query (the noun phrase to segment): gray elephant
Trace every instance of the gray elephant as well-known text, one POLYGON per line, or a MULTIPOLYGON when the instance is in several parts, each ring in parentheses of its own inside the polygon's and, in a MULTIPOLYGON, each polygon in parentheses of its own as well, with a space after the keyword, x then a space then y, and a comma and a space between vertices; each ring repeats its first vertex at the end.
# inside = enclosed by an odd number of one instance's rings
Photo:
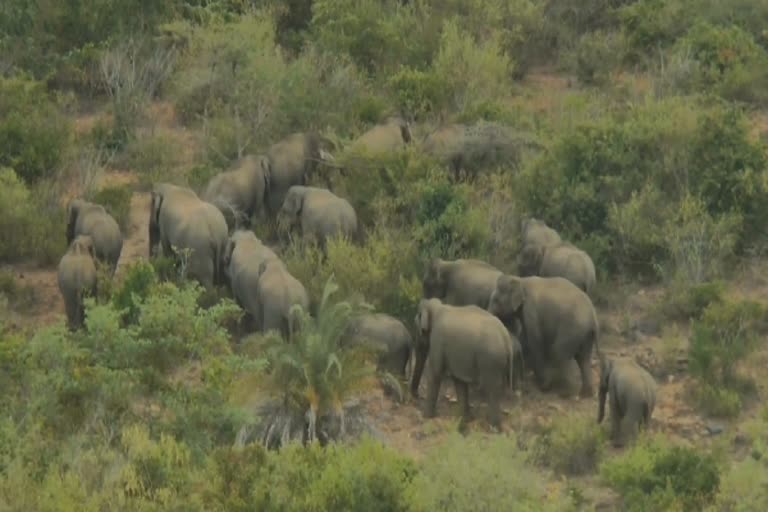
POLYGON ((619 447, 625 443, 627 431, 633 440, 636 437, 640 427, 648 427, 655 406, 657 385, 651 374, 634 361, 625 359, 614 359, 604 356, 600 356, 600 374, 598 424, 604 419, 606 395, 610 395, 611 428, 611 435, 614 446, 619 447))
POLYGON ((292 186, 285 197, 281 212, 291 227, 299 227, 304 238, 317 241, 323 246, 328 238, 336 236, 345 236, 351 239, 355 239, 359 236, 357 214, 352 206, 347 200, 336 195, 326 189, 306 186, 292 186))
MULTIPOLYGON (((288 190, 295 185, 307 185, 310 178, 318 173, 319 163, 330 163, 335 161, 328 151, 334 145, 327 139, 314 132, 302 132, 289 135, 271 146, 266 154, 269 160, 270 172, 268 177, 269 185, 267 191, 266 206, 267 213, 273 216, 277 214, 281 208, 288 190)), ((329 176, 325 174, 325 180, 329 188, 331 184, 329 176)))
POLYGON ((439 299, 421 299, 415 321, 419 333, 415 351, 416 357, 411 388, 412 395, 418 398, 418 388, 427 357, 429 358, 429 368, 427 380, 427 395, 423 413, 428 418, 435 417, 437 400, 442 379, 446 376, 452 377, 462 411, 462 426, 471 419, 469 400, 469 384, 479 384, 488 399, 491 426, 501 429, 500 401, 513 380, 514 352, 512 337, 500 320, 477 306, 453 306, 442 303, 439 299))
POLYGON ((529 145, 536 145, 533 141, 519 135, 515 135, 509 127, 493 122, 481 121, 471 125, 461 124, 450 124, 441 126, 426 136, 421 145, 424 152, 442 162, 452 170, 457 180, 463 170, 468 176, 475 176, 480 170, 502 164, 509 164, 516 165, 519 160, 522 148, 529 145))
POLYGON ((370 313, 360 315, 351 321, 344 334, 343 341, 344 346, 366 341, 382 349, 378 364, 379 369, 387 371, 393 374, 404 378, 406 374, 406 367, 413 349, 413 338, 404 324, 398 319, 383 313, 370 313))
POLYGON ((447 304, 458 306, 475 305, 484 309, 487 308, 489 298, 496 285, 497 279, 503 274, 500 270, 483 261, 475 259, 459 259, 451 261, 435 258, 429 262, 422 281, 423 293, 424 298, 437 298, 447 304))
POLYGON ((544 374, 545 364, 559 365, 575 358, 581 373, 581 397, 592 397, 591 359, 593 346, 598 350, 599 325, 595 309, 589 297, 571 282, 563 278, 519 277, 505 274, 499 277, 490 298, 488 310, 508 325, 514 321, 519 322, 521 340, 528 364, 532 367, 538 386, 545 392, 552 386, 544 374))
POLYGON ((222 267, 221 259, 228 237, 228 228, 223 214, 212 204, 202 200, 190 189, 167 183, 155 184, 151 196, 151 205, 149 227, 150 254, 156 254, 158 246, 166 256, 178 255, 180 251, 189 250, 190 254, 186 263, 187 275, 209 290, 222 281, 220 271, 222 267))
POLYGON ((68 221, 66 231, 67 244, 71 244, 78 235, 87 235, 91 237, 94 250, 95 258, 109 266, 113 275, 117 267, 123 244, 123 237, 119 226, 115 219, 109 214, 103 206, 80 199, 73 199, 68 206, 68 221))
POLYGON ((542 246, 557 245, 563 242, 558 232, 547 225, 545 221, 531 217, 521 221, 521 247, 534 246, 542 246))
POLYGON ((231 232, 238 227, 250 228, 251 224, 251 218, 255 215, 261 213, 265 206, 266 195, 269 187, 270 166, 269 159, 262 155, 247 155, 238 161, 234 168, 214 176, 209 182, 201 198, 215 205, 223 213, 231 232))
POLYGON ((91 237, 87 235, 78 235, 73 239, 58 265, 57 274, 58 286, 64 300, 68 326, 70 330, 76 330, 83 326, 85 317, 84 306, 84 297, 88 295, 95 297, 97 292, 97 273, 95 263, 95 251, 91 237))
POLYGON ((369 155, 374 156, 382 154, 388 154, 404 147, 411 142, 412 136, 409 123, 401 117, 389 117, 383 122, 376 125, 358 137, 350 146, 350 151, 355 152, 364 152, 369 155))
POLYGON ((248 230, 236 230, 229 238, 226 244, 222 258, 223 269, 223 276, 230 288, 235 301, 245 312, 242 325, 244 331, 251 332, 260 329, 256 320, 260 312, 260 306, 258 300, 258 292, 259 270, 261 263, 269 259, 278 259, 278 255, 260 241, 253 232, 248 230))
POLYGON ((561 243, 557 245, 529 245, 524 247, 518 258, 518 269, 520 276, 561 277, 566 278, 588 294, 590 296, 596 283, 596 277, 595 268, 592 260, 587 253, 568 243, 561 243))
POLYGON ((301 306, 305 312, 309 312, 309 297, 303 284, 290 273, 284 263, 276 258, 269 258, 260 263, 258 271, 257 294, 257 304, 258 308, 255 315, 257 324, 262 332, 277 330, 285 339, 290 341, 296 331, 296 318, 291 311, 295 305, 301 306))

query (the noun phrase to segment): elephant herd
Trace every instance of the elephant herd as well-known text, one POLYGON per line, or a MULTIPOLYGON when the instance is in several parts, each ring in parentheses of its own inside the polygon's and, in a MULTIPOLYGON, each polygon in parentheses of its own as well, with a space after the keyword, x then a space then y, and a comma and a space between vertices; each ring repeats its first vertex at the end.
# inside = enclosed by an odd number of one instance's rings
MULTIPOLYGON (((521 250, 517 258, 518 275, 507 274, 483 261, 471 259, 448 261, 437 258, 428 263, 422 281, 423 295, 415 316, 416 336, 399 320, 383 313, 369 313, 353 320, 343 335, 343 344, 367 340, 383 347, 378 366, 403 378, 411 361, 411 394, 417 399, 421 378, 428 363, 424 417, 434 417, 442 378, 451 377, 462 409, 462 426, 470 419, 469 388, 478 385, 488 401, 490 424, 501 428, 500 402, 508 387, 519 391, 525 366, 532 369, 537 386, 545 392, 552 386, 545 370, 575 360, 581 372, 581 397, 593 397, 591 365, 593 347, 600 357, 599 422, 603 420, 606 397, 609 393, 614 442, 619 444, 626 423, 632 430, 647 424, 654 407, 656 386, 652 376, 637 364, 599 354, 599 323, 591 298, 596 280, 594 263, 586 252, 565 241, 543 221, 530 217, 521 224, 521 250)), ((158 182, 152 187, 149 226, 150 257, 169 256, 185 275, 208 289, 225 285, 245 313, 242 327, 246 332, 277 330, 289 341, 296 328, 293 306, 309 309, 309 297, 303 284, 291 274, 279 256, 250 230, 254 216, 299 230, 302 237, 322 245, 331 237, 359 238, 359 227, 354 206, 328 189, 307 185, 321 163, 334 167, 330 141, 313 132, 291 134, 273 145, 263 154, 244 156, 230 169, 213 177, 200 195, 188 187, 158 182)), ((81 327, 84 320, 83 297, 97 292, 97 261, 109 266, 113 275, 124 242, 118 224, 102 206, 77 199, 68 205, 67 249, 58 266, 58 280, 71 330, 81 327)), ((422 140, 422 148, 451 167, 458 178, 459 170, 470 172, 478 154, 499 155, 508 143, 499 125, 482 123, 473 126, 451 125, 439 128, 422 140)), ((401 118, 390 118, 361 135, 351 146, 372 153, 394 151, 413 141, 409 124, 401 118)))

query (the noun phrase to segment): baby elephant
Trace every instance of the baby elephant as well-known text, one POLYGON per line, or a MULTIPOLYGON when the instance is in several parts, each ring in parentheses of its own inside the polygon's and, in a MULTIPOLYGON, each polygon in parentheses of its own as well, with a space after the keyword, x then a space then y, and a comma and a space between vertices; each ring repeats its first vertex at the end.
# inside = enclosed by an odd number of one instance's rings
POLYGON ((592 260, 586 252, 568 243, 560 243, 555 245, 529 245, 523 248, 518 257, 518 267, 520 276, 562 277, 569 280, 590 296, 596 283, 596 274, 594 265, 592 260))
POLYGON ((632 438, 636 438, 640 425, 647 428, 655 405, 656 395, 656 383, 653 377, 647 371, 632 360, 622 359, 611 359, 601 354, 600 361, 600 378, 598 424, 604 419, 606 394, 610 394, 610 405, 612 429, 611 435, 614 446, 619 447, 624 445, 626 428, 630 431, 632 438))
POLYGON ((413 341, 411 334, 400 320, 384 313, 368 313, 360 316, 351 321, 346 331, 343 339, 345 344, 353 344, 365 341, 383 349, 378 361, 378 367, 404 379, 406 372, 406 367, 412 351, 413 341))
POLYGON ((83 300, 85 295, 95 296, 97 289, 97 275, 95 263, 93 242, 90 236, 84 235, 78 235, 71 243, 67 251, 61 259, 58 268, 58 285, 64 300, 69 330, 75 330, 83 326, 84 320, 84 309, 83 300))
POLYGON ((88 235, 92 241, 95 258, 109 266, 114 275, 122 249, 123 239, 118 223, 106 210, 103 206, 80 199, 73 199, 68 206, 68 221, 66 229, 66 238, 69 245, 78 235, 88 235))
POLYGON ((422 299, 415 321, 420 336, 415 349, 416 358, 411 389, 413 396, 417 396, 419 383, 426 359, 429 357, 429 369, 427 398, 424 407, 424 417, 435 417, 437 400, 442 379, 445 375, 452 378, 463 413, 461 428, 470 420, 469 384, 479 384, 487 397, 491 425, 497 429, 501 429, 500 401, 513 380, 514 356, 515 350, 511 335, 499 319, 477 306, 453 306, 444 304, 438 299, 422 299))
POLYGON ((358 224, 356 212, 348 201, 323 188, 295 185, 288 190, 282 208, 282 214, 289 219, 291 225, 300 227, 303 238, 314 239, 323 246, 326 239, 336 236, 345 236, 352 238, 356 236, 358 231, 358 224))

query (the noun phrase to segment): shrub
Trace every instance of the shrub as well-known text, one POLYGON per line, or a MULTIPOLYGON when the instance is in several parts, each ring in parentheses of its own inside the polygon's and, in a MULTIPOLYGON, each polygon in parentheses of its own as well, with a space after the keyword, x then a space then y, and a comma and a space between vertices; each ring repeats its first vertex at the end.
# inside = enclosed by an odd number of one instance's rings
POLYGON ((603 432, 595 422, 593 417, 584 415, 577 418, 571 417, 556 419, 541 435, 534 446, 533 459, 547 466, 560 473, 571 475, 578 475, 592 472, 597 468, 602 452, 603 441, 605 437, 603 432))
POLYGON ((709 306, 723 301, 725 288, 723 282, 717 281, 698 284, 687 284, 681 281, 677 281, 669 288, 665 297, 661 304, 661 312, 664 317, 671 319, 698 319, 709 306))
POLYGON ((688 510, 700 508, 712 502, 718 490, 720 482, 720 469, 717 461, 712 455, 700 453, 692 448, 671 444, 661 438, 646 438, 618 457, 605 461, 600 468, 600 474, 607 483, 621 493, 628 511, 655 510, 688 510))
POLYGON ((52 176, 62 162, 62 158, 71 143, 71 123, 62 112, 60 103, 46 91, 44 84, 23 78, 0 78, 0 117, 4 118, 0 130, 0 147, 4 148, 0 158, 0 166, 12 167, 27 184, 31 184, 43 178, 52 176))
POLYGON ((51 206, 42 204, 46 200, 41 194, 32 192, 19 178, 13 170, 0 167, 0 232, 3 242, 0 246, 0 261, 13 262, 28 260, 44 264, 57 262, 66 250, 65 235, 65 213, 58 208, 52 212, 46 211, 51 206), (42 210, 46 215, 41 215, 42 210))
POLYGON ((133 188, 129 185, 118 185, 116 186, 109 186, 102 188, 93 194, 89 200, 105 207, 108 213, 114 217, 125 236, 130 226, 130 218, 131 200, 133 193, 133 188))
POLYGON ((606 85, 609 81, 610 75, 620 63, 623 57, 621 48, 623 43, 619 34, 598 31, 585 34, 579 38, 576 46, 569 56, 570 66, 575 73, 580 82, 589 85, 606 85))
POLYGON ((477 434, 471 434, 466 438, 454 433, 428 454, 408 491, 408 499, 413 511, 441 510, 445 512, 471 510, 523 510, 560 511, 569 510, 569 504, 561 492, 549 490, 544 476, 526 465, 525 453, 520 450, 514 437, 496 436, 485 438, 477 434))
MULTIPOLYGON (((308 425, 300 430, 300 439, 312 442, 317 440, 320 424, 327 423, 325 416, 332 415, 340 420, 339 437, 346 437, 344 405, 352 393, 369 385, 374 369, 367 356, 368 350, 362 346, 344 349, 340 345, 341 337, 349 322, 360 310, 360 306, 349 302, 330 303, 330 297, 339 289, 331 277, 326 284, 315 319, 296 305, 291 312, 297 318, 289 340, 283 340, 278 336, 269 341, 266 356, 270 369, 266 382, 268 388, 280 393, 288 417, 306 418, 308 425)), ((271 446, 277 443, 282 427, 275 427, 284 421, 284 417, 279 416, 267 420, 266 443, 271 446)))
POLYGON ((125 323, 133 323, 139 320, 140 306, 147 298, 153 286, 157 283, 158 279, 153 266, 149 263, 143 261, 139 261, 130 265, 125 272, 125 276, 120 285, 114 292, 112 296, 112 304, 115 310, 121 312, 125 323))
POLYGON ((438 76, 434 72, 414 69, 404 67, 388 79, 387 83, 392 92, 401 111, 407 112, 416 119, 422 119, 427 115, 437 111, 445 104, 445 91, 438 76))

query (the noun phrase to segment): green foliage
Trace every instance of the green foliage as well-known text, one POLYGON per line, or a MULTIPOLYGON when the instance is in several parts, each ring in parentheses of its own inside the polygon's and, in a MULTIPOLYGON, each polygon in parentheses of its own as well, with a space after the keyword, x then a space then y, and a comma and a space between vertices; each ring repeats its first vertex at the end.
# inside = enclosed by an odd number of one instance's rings
POLYGON ((593 416, 583 415, 576 418, 571 416, 557 418, 541 435, 534 446, 533 459, 560 473, 571 475, 578 475, 588 473, 595 470, 602 455, 602 449, 605 438, 604 433, 595 422, 593 416))
POLYGON ((579 80, 583 83, 589 85, 604 85, 608 83, 612 72, 617 68, 623 57, 621 48, 623 42, 617 33, 597 31, 586 33, 580 37, 575 48, 570 55, 570 65, 579 80))
POLYGON ((62 158, 71 141, 71 121, 63 114, 57 101, 47 91, 44 84, 23 78, 0 78, 0 117, 4 118, 0 130, 0 147, 4 148, 0 158, 0 166, 12 167, 24 181, 31 184, 43 178, 52 176, 62 162, 62 158))
POLYGON ((525 453, 520 450, 514 437, 498 436, 486 438, 474 433, 464 438, 458 434, 453 434, 426 458, 421 470, 414 478, 413 485, 409 490, 409 498, 413 511, 442 510, 447 512, 470 510, 485 510, 562 511, 569 510, 569 504, 561 492, 550 492, 543 475, 526 465, 525 453))
POLYGON ((720 470, 717 461, 712 455, 702 454, 691 448, 671 444, 661 438, 650 438, 643 440, 621 455, 602 464, 600 470, 602 478, 623 496, 628 511, 656 510, 688 510, 700 508, 712 502, 718 490, 720 482, 720 470))
POLYGON ((0 168, 0 232, 3 242, 0 246, 0 261, 11 262, 29 260, 50 264, 58 261, 65 251, 65 212, 58 205, 51 211, 51 205, 43 204, 46 198, 41 193, 36 193, 23 183, 13 170, 6 168, 0 168))
POLYGON ((88 200, 104 206, 108 213, 113 216, 124 233, 130 228, 130 214, 131 200, 133 193, 133 188, 129 185, 118 185, 114 186, 109 186, 102 188, 96 192, 88 200))
POLYGON ((366 355, 366 351, 359 347, 341 350, 341 337, 350 320, 361 311, 361 306, 348 302, 330 303, 330 297, 339 289, 331 277, 326 283, 316 317, 312 317, 296 305, 292 313, 297 317, 289 341, 276 337, 267 350, 267 360, 271 368, 266 381, 269 388, 281 394, 290 410, 306 413, 310 419, 309 435, 311 440, 316 437, 316 419, 328 413, 341 417, 343 423, 344 403, 353 392, 365 387, 373 373, 373 368, 366 355))
POLYGON ((134 323, 139 320, 140 306, 147 298, 153 286, 157 283, 158 279, 154 267, 149 263, 140 261, 131 265, 125 272, 125 276, 122 281, 119 288, 115 290, 112 296, 112 304, 115 310, 122 312, 124 321, 128 323, 134 323))
POLYGON ((661 314, 665 317, 671 319, 687 319, 691 318, 698 319, 709 306, 723 301, 725 288, 724 283, 719 281, 685 285, 681 282, 674 282, 672 287, 668 290, 664 300, 661 304, 661 314))
POLYGON ((713 414, 729 416, 735 415, 741 407, 740 395, 752 388, 751 383, 736 373, 737 364, 744 359, 754 350, 759 334, 765 331, 766 308, 760 304, 748 301, 737 302, 731 301, 719 301, 711 304, 705 309, 700 320, 695 323, 690 343, 689 358, 689 372, 703 384, 696 399, 713 414))
POLYGON ((440 106, 444 105, 446 92, 440 79, 435 73, 404 67, 388 79, 388 86, 392 91, 398 106, 401 111, 407 112, 416 119, 421 119, 425 116, 438 110, 440 106))

